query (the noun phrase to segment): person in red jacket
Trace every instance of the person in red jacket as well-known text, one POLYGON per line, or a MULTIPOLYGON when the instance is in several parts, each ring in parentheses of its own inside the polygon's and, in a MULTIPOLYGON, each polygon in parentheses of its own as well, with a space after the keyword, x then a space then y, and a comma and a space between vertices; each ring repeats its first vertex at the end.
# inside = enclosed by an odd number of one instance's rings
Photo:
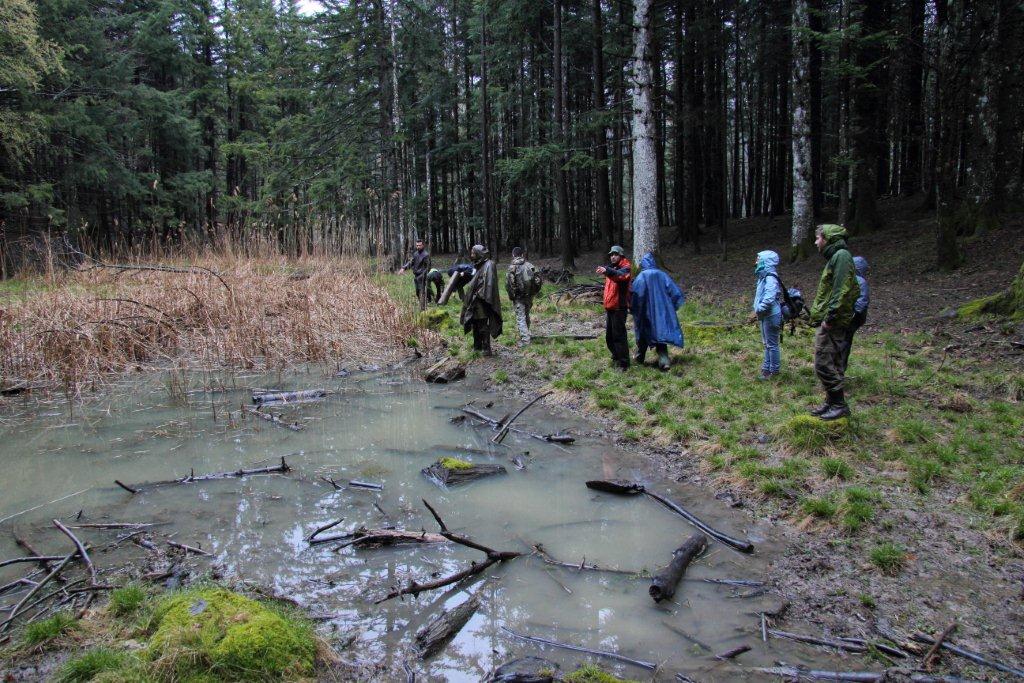
POLYGON ((604 289, 603 300, 606 316, 606 343, 612 356, 613 363, 622 370, 628 370, 630 362, 626 326, 626 321, 630 299, 631 263, 626 259, 624 249, 616 244, 609 251, 610 266, 600 266, 594 271, 606 277, 604 289))

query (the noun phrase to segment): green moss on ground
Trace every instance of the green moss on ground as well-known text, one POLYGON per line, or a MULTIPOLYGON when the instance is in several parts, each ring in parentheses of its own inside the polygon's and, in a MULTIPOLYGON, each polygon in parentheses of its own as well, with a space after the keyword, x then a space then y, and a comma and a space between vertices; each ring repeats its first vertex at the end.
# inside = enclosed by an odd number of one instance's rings
POLYGON ((850 420, 846 418, 830 421, 824 421, 808 414, 797 414, 774 429, 775 434, 796 449, 806 451, 820 451, 825 447, 849 436, 851 432, 850 420))
POLYGON ((168 678, 178 680, 190 675, 214 672, 224 680, 273 680, 312 675, 316 648, 312 630, 309 624, 251 599, 220 588, 204 588, 171 595, 161 601, 154 610, 149 629, 151 633, 147 653, 155 671, 168 678))

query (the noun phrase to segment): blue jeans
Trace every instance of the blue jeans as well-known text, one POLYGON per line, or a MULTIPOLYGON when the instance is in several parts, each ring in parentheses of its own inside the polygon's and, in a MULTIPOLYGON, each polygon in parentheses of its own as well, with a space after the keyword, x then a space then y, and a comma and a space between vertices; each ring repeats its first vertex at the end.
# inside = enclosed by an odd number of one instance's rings
POLYGON ((779 372, 781 363, 780 340, 782 317, 781 312, 759 319, 763 344, 765 349, 762 367, 762 372, 774 374, 779 372))

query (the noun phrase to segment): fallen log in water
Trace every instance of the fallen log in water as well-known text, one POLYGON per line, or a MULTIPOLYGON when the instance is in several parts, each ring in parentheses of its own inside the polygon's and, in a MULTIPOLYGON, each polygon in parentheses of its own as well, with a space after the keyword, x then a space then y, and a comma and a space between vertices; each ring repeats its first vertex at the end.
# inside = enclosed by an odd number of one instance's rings
POLYGON ((681 516, 702 531, 719 541, 741 552, 750 553, 754 550, 753 544, 744 539, 737 539, 714 529, 676 503, 660 495, 646 489, 642 483, 620 480, 592 480, 586 482, 586 486, 591 489, 610 493, 630 495, 642 494, 647 495, 681 516))
POLYGON ((447 539, 439 534, 422 531, 412 531, 384 528, 386 529, 361 529, 348 535, 348 538, 331 537, 325 540, 343 540, 344 542, 335 547, 335 551, 351 546, 366 547, 375 547, 405 544, 417 544, 446 543, 447 539))
MULTIPOLYGON (((543 441, 551 443, 568 444, 574 443, 576 437, 566 434, 538 434, 516 427, 509 427, 510 431, 543 441)), ((459 410, 496 428, 503 422, 501 420, 487 415, 481 412, 463 405, 459 410)))
POLYGON ((405 588, 393 590, 385 596, 375 601, 376 605, 388 600, 408 594, 416 597, 420 593, 456 583, 468 577, 481 573, 494 564, 510 560, 519 557, 522 553, 511 551, 498 551, 478 543, 466 537, 450 532, 436 510, 424 499, 424 504, 431 513, 439 526, 441 536, 455 543, 478 550, 485 553, 486 559, 480 563, 472 562, 468 568, 443 578, 422 584, 412 579, 405 588))
POLYGON ((662 571, 655 575, 649 588, 649 595, 657 602, 670 599, 674 596, 677 585, 689 564, 705 550, 707 545, 706 535, 699 532, 690 537, 683 545, 673 552, 672 560, 662 571))
POLYGON ((177 542, 168 539, 166 543, 170 546, 184 551, 187 557, 189 552, 209 557, 213 557, 212 553, 206 551, 202 549, 177 542))
POLYGON ((441 650, 463 627, 466 623, 479 608, 480 602, 477 596, 473 595, 468 600, 449 610, 444 610, 416 633, 415 641, 419 650, 419 657, 425 659, 432 656, 441 650))
POLYGON ((39 563, 45 567, 47 563, 59 560, 63 558, 63 556, 27 556, 0 561, 0 567, 3 567, 14 564, 30 562, 35 563, 39 563))
POLYGON ((490 441, 494 443, 501 443, 504 439, 508 432, 512 423, 519 417, 529 408, 553 392, 549 391, 537 396, 527 403, 514 414, 511 418, 506 421, 503 418, 498 433, 490 441))
POLYGON ((500 465, 482 464, 475 464, 453 458, 443 458, 421 471, 424 476, 442 488, 463 484, 481 478, 494 475, 507 473, 506 467, 500 465))
POLYGON ((264 391, 260 390, 252 392, 252 401, 257 404, 278 403, 287 403, 297 401, 308 401, 312 399, 324 398, 337 392, 319 388, 315 389, 292 391, 264 391))
POLYGON ((886 673, 862 672, 848 672, 821 670, 812 670, 801 667, 778 666, 780 667, 752 667, 748 670, 774 676, 778 676, 788 680, 798 680, 805 679, 873 683, 885 680, 886 673))
POLYGON ((501 630, 516 638, 536 643, 589 654, 612 659, 650 670, 654 670, 657 665, 651 662, 633 659, 614 652, 592 649, 529 635, 518 633, 505 626, 501 626, 501 630))
POLYGON ((234 471, 212 473, 195 476, 194 471, 182 478, 178 479, 149 482, 130 486, 118 480, 114 480, 117 485, 133 494, 138 493, 140 489, 171 485, 185 484, 203 481, 215 480, 236 477, 241 477, 260 474, 286 473, 292 470, 287 463, 283 455, 280 464, 274 466, 249 469, 240 468, 234 471))
POLYGON ((304 427, 297 423, 288 423, 284 421, 278 416, 260 411, 258 407, 256 408, 246 406, 242 406, 245 412, 272 423, 277 426, 289 429, 293 431, 301 431, 304 427))
POLYGON ((747 645, 742 645, 715 655, 715 659, 722 660, 727 660, 732 659, 742 654, 751 650, 751 646, 747 645))
POLYGON ((48 583, 58 575, 65 567, 68 564, 78 556, 78 549, 67 555, 40 581, 31 588, 13 608, 10 615, 4 622, 0 623, 0 632, 7 630, 10 626, 25 610, 26 603, 48 583))
POLYGON ((424 380, 431 383, 436 383, 447 384, 462 379, 466 376, 466 364, 450 356, 446 357, 435 363, 424 371, 424 380))

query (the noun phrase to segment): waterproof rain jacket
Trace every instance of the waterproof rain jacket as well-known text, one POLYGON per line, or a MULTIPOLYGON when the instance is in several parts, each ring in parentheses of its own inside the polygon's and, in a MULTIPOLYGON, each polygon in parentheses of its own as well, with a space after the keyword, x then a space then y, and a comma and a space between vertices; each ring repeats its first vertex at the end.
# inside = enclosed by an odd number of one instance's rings
POLYGON ((631 262, 623 256, 617 266, 607 265, 605 273, 606 279, 603 294, 604 307, 606 311, 628 310, 630 301, 631 262))
POLYGON ((681 347, 685 344, 676 311, 685 301, 685 296, 676 283, 664 272, 657 268, 653 254, 645 254, 641 260, 640 271, 633 284, 631 301, 635 333, 638 344, 670 344, 681 347))
POLYGON ((780 280, 777 274, 777 267, 780 260, 778 255, 775 251, 766 250, 758 253, 755 271, 757 282, 753 304, 753 311, 759 319, 770 317, 781 313, 780 297, 782 299, 780 280))
POLYGON ((492 260, 485 257, 477 264, 475 273, 467 286, 468 292, 463 304, 460 317, 460 322, 463 326, 465 332, 469 332, 473 326, 473 320, 486 317, 490 334, 494 339, 502 333, 502 321, 497 270, 492 260))
POLYGON ((850 326, 854 313, 854 305, 861 293, 856 279, 853 259, 845 240, 847 233, 843 226, 829 224, 823 226, 823 235, 826 240, 826 246, 822 253, 827 262, 820 279, 814 301, 810 310, 810 321, 812 325, 818 325, 826 321, 831 326, 846 328, 850 326))
POLYGON ((870 302, 870 290, 868 282, 866 278, 868 273, 869 265, 865 257, 861 256, 857 256, 853 258, 856 275, 856 279, 859 286, 859 296, 854 305, 854 309, 856 313, 860 314, 864 313, 868 310, 870 302))

